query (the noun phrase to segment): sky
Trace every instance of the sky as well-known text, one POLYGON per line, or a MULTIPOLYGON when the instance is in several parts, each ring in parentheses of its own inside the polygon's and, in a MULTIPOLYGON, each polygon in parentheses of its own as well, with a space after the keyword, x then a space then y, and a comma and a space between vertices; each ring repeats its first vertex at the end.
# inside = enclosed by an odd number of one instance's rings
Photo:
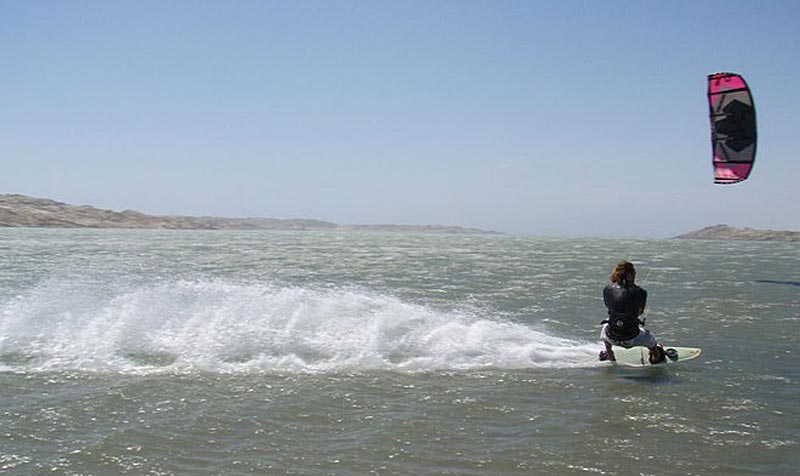
POLYGON ((800 133, 800 2, 788 1, 390 1, 54 1, 0 0, 0 193, 16 193, 108 209, 167 214, 319 219, 344 224, 428 224, 459 225, 533 236, 663 238, 715 224, 800 231, 800 169, 797 137, 800 133), (759 130, 758 156, 750 179, 737 185, 713 185, 705 76, 718 70, 742 73, 753 90, 759 130))

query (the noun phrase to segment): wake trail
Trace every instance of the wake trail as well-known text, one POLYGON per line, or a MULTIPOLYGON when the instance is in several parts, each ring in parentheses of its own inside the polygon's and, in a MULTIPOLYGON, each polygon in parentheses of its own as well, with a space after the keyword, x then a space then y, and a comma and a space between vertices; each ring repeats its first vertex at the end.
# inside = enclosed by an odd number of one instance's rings
POLYGON ((273 372, 327 372, 385 370, 409 372, 441 370, 552 368, 581 367, 594 360, 598 345, 553 336, 520 323, 488 318, 481 311, 467 310, 443 311, 363 290, 341 289, 316 289, 210 281, 172 281, 144 285, 56 280, 45 282, 0 305, 0 368, 42 371, 67 369, 88 371, 145 373, 205 371, 222 373, 273 372))

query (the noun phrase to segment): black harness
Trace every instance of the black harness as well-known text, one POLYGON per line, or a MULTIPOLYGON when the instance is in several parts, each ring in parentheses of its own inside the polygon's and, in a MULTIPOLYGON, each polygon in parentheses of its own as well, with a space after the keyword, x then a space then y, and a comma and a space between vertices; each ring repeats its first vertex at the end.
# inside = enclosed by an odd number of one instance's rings
POLYGON ((619 315, 611 316, 600 323, 602 324, 608 324, 607 333, 612 339, 622 341, 632 339, 638 335, 639 331, 639 325, 644 325, 644 322, 635 316, 627 315, 619 315))

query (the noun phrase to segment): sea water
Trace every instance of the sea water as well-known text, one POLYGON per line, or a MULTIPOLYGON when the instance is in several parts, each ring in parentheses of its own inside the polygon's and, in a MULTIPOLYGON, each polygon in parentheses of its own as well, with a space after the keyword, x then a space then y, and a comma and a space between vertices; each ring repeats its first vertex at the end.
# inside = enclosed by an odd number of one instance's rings
POLYGON ((12 475, 523 475, 792 475, 800 473, 800 363, 800 245, 791 243, 533 238, 529 237, 338 232, 167 231, 0 229, 0 473, 12 475), (601 295, 610 270, 622 258, 636 262, 639 283, 650 292, 646 325, 666 345, 703 347, 701 358, 656 372, 622 372, 597 362, 599 323, 605 313, 601 295))

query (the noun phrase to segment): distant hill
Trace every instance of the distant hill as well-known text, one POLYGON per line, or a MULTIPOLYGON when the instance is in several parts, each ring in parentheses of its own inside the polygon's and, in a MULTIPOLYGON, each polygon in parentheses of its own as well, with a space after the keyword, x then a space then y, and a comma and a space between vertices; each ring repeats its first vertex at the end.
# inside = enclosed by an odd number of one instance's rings
POLYGON ((791 231, 760 230, 748 228, 737 228, 722 224, 724 225, 719 225, 711 226, 677 236, 678 239, 696 239, 719 240, 740 240, 763 241, 778 241, 791 242, 800 241, 800 232, 791 231))
POLYGON ((99 209, 86 205, 76 206, 48 199, 30 197, 16 194, 0 194, 0 227, 38 227, 85 228, 160 229, 210 230, 351 230, 438 233, 475 233, 488 234, 496 232, 456 226, 430 225, 341 225, 331 222, 309 219, 238 218, 178 216, 164 216, 150 215, 131 210, 115 211, 99 209))

